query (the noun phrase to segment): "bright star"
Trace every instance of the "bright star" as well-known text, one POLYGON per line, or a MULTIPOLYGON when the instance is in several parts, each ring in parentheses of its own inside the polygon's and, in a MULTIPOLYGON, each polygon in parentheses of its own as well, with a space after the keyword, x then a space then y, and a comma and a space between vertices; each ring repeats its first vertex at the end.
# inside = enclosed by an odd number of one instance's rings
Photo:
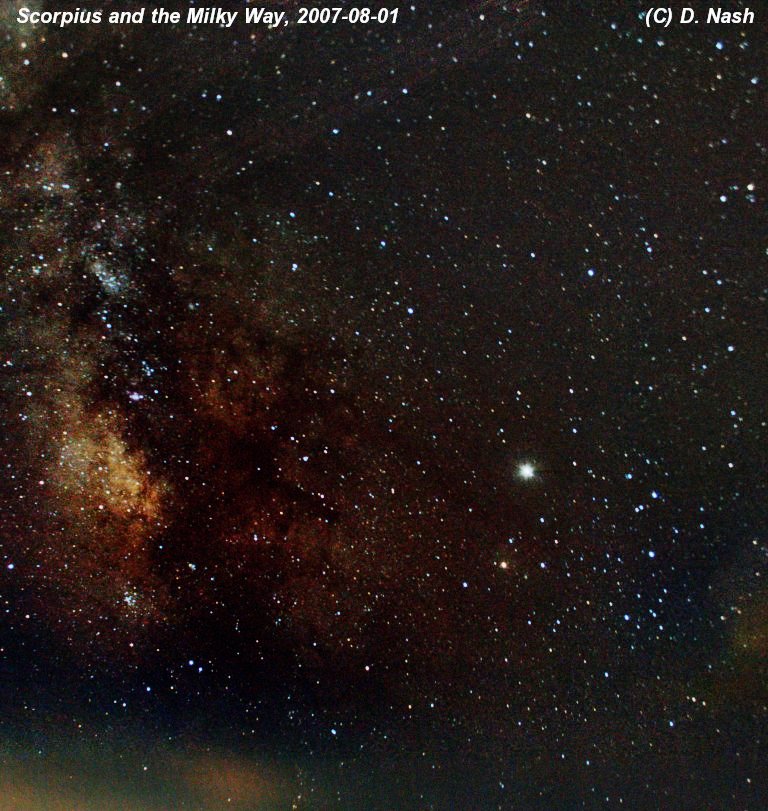
POLYGON ((535 467, 530 463, 526 462, 519 465, 518 468, 518 475, 521 479, 525 480, 529 480, 535 477, 536 473, 535 467))

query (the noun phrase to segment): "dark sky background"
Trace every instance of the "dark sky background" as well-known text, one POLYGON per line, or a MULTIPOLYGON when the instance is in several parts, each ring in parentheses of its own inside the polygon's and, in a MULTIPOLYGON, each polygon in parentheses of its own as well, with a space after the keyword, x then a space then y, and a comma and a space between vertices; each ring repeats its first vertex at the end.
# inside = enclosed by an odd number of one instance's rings
POLYGON ((272 32, 246 27, 19 26, 12 1, 0 8, 0 344, 2 423, 0 458, 0 809, 377 809, 764 808, 768 632, 766 576, 766 383, 765 19, 748 25, 646 27, 638 3, 531 2, 401 5, 398 24, 294 26, 272 32))

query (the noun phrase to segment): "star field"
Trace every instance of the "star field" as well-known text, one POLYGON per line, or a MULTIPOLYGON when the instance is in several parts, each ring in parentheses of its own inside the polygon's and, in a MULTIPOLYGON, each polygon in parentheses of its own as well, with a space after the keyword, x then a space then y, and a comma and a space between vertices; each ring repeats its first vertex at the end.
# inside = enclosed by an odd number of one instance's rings
POLYGON ((759 24, 647 28, 639 4, 439 3, 402 6, 397 26, 234 27, 31 27, 0 10, 0 327, 2 479, 0 483, 0 776, 12 808, 759 808, 765 806, 766 625, 766 269, 764 30, 759 24))

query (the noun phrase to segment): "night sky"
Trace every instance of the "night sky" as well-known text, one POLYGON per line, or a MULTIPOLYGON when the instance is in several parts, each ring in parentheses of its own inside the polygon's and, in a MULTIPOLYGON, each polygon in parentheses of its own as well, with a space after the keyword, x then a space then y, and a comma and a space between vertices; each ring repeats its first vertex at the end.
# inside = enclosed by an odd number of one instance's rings
MULTIPOLYGON (((0 808, 28 811, 203 809, 765 809, 768 676, 768 454, 765 19, 744 25, 646 27, 638 2, 422 2, 401 6, 397 24, 262 27, 17 25, 14 1, 0 6, 0 617, 0 808)), ((35 10, 76 8, 76 3, 29 3, 35 10)))

